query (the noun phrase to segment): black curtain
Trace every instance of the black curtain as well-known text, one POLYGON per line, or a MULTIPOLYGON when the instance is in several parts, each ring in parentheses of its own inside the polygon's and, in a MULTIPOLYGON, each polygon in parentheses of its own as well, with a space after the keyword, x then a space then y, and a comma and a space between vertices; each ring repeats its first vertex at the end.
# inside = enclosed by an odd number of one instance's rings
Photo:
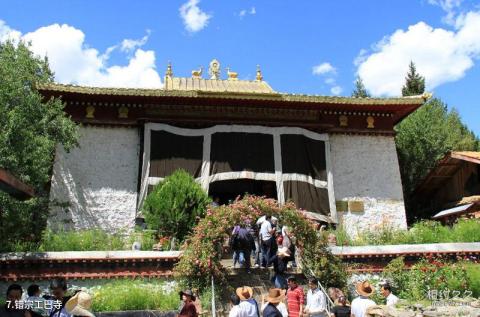
POLYGON ((310 176, 315 179, 327 181, 325 150, 325 142, 317 140, 311 139, 303 135, 285 134, 281 136, 282 167, 283 173, 296 173, 310 176))
POLYGON ((257 172, 267 172, 274 173, 274 161, 273 136, 268 134, 254 133, 213 133, 211 140, 211 156, 210 154, 211 167, 210 174, 212 175, 217 173, 228 172, 248 171, 257 172))
POLYGON ((297 207, 308 211, 315 212, 328 216, 330 215, 328 192, 327 188, 318 188, 310 184, 305 182, 295 181, 284 181, 283 184, 284 185, 285 201, 291 200, 295 203, 297 207))
POLYGON ((200 177, 203 155, 203 136, 184 136, 171 133, 164 131, 151 131, 150 171, 150 177, 165 177, 171 174, 178 169, 184 169, 194 177, 200 177))

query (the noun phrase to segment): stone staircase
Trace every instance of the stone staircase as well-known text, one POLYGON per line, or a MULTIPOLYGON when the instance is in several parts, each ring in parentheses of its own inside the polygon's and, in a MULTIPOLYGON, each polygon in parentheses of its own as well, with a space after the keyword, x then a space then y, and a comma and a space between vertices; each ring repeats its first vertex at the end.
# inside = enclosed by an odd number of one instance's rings
MULTIPOLYGON (((228 317, 228 314, 231 308, 230 303, 230 297, 238 287, 249 286, 253 288, 254 292, 254 297, 258 304, 260 309, 262 302, 262 295, 266 297, 270 288, 274 287, 274 285, 270 280, 274 273, 272 268, 268 269, 254 268, 251 269, 251 273, 247 273, 245 269, 241 268, 232 269, 232 260, 227 259, 222 261, 222 263, 228 272, 226 285, 221 288, 216 287, 215 291, 219 299, 216 303, 216 311, 217 317, 228 317)), ((307 284, 303 275, 295 269, 289 269, 288 274, 296 276, 301 285, 307 284)), ((203 316, 211 316, 211 311, 207 311, 203 316)))

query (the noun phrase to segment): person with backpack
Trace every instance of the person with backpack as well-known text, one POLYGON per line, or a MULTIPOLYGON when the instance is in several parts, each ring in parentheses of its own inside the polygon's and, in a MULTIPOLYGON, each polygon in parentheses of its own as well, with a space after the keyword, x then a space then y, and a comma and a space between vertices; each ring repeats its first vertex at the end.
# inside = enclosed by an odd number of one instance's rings
POLYGON ((239 232, 240 227, 239 225, 235 225, 232 231, 232 233, 230 237, 229 246, 233 253, 232 257, 233 261, 233 268, 235 268, 237 263, 238 263, 239 257, 239 252, 237 244, 238 230, 239 232))
POLYGON ((238 258, 239 264, 245 268, 248 273, 250 273, 250 258, 251 250, 255 248, 254 239, 249 230, 247 229, 245 224, 242 224, 239 229, 234 241, 234 247, 238 254, 238 258))

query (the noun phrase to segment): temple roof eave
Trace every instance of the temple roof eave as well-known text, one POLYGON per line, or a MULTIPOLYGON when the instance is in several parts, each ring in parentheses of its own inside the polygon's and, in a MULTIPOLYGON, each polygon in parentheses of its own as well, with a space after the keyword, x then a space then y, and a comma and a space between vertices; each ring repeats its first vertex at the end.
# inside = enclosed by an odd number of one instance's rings
POLYGON ((360 98, 331 96, 280 93, 276 92, 254 92, 220 91, 184 90, 149 89, 137 88, 119 88, 91 87, 71 85, 55 84, 47 84, 36 87, 42 92, 47 93, 62 94, 66 93, 71 94, 109 96, 148 97, 168 97, 191 98, 205 98, 226 99, 249 100, 290 102, 313 103, 344 104, 357 105, 400 105, 421 106, 429 97, 425 95, 407 97, 387 98, 360 98))

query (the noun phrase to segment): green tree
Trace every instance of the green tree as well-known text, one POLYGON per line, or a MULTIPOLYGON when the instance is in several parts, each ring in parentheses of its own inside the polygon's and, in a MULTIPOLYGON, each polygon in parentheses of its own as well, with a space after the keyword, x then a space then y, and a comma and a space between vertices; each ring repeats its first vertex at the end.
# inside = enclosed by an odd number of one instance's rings
POLYGON ((409 70, 407 74, 406 80, 406 84, 402 87, 402 94, 403 96, 407 96, 420 95, 424 93, 425 89, 425 78, 419 75, 416 70, 415 64, 414 64, 412 60, 409 65, 409 70))
POLYGON ((405 199, 410 220, 414 218, 422 218, 430 215, 418 214, 416 210, 411 210, 409 196, 418 184, 435 165, 437 161, 449 151, 456 150, 480 150, 480 145, 478 138, 463 124, 459 115, 455 109, 448 111, 447 106, 440 99, 434 98, 422 106, 396 126, 396 141, 405 199))
POLYGON ((152 192, 146 198, 142 209, 145 220, 149 228, 156 230, 160 236, 174 237, 182 241, 187 234, 189 234, 197 220, 197 217, 202 217, 207 209, 210 199, 206 193, 190 174, 183 170, 177 170, 154 187, 152 192))
MULTIPOLYGON (((429 217, 430 215, 421 214, 410 205, 410 195, 418 184, 435 165, 437 161, 449 151, 456 150, 478 150, 480 146, 478 138, 462 122, 458 112, 453 108, 450 112, 445 104, 438 98, 434 98, 422 106, 396 126, 396 142, 406 206, 409 221, 420 218, 429 217)), ((411 62, 406 78, 406 82, 402 89, 402 96, 420 95, 425 92, 425 78, 416 71, 415 63, 411 62)))
POLYGON ((351 95, 352 97, 361 98, 369 98, 370 96, 364 85, 363 81, 360 76, 357 76, 357 78, 355 82, 355 88, 351 95))
POLYGON ((44 100, 35 87, 40 84, 45 84, 53 82, 53 74, 49 68, 47 60, 34 56, 30 50, 29 45, 22 42, 15 44, 11 42, 0 43, 0 167, 9 171, 25 182, 33 186, 36 192, 36 198, 26 202, 15 201, 4 193, 0 192, 0 238, 2 242, 0 249, 7 250, 18 244, 28 240, 33 241, 40 238, 40 234, 45 226, 48 213, 48 199, 49 183, 56 144, 62 144, 67 151, 76 145, 77 135, 76 125, 65 115, 63 103, 58 99, 44 100))

